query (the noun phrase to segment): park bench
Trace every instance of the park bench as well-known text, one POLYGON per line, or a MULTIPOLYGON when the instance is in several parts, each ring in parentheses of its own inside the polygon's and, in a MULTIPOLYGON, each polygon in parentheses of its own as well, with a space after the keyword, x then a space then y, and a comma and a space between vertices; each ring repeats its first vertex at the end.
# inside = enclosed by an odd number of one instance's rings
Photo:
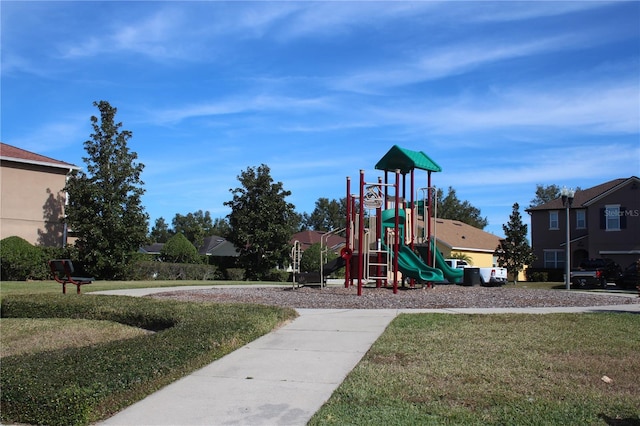
POLYGON ((81 294, 81 285, 90 284, 95 280, 93 278, 85 277, 73 277, 74 269, 73 264, 70 259, 56 259, 49 261, 49 265, 54 278, 58 283, 62 284, 62 290, 63 294, 66 294, 66 284, 72 284, 77 286, 77 294, 81 294))

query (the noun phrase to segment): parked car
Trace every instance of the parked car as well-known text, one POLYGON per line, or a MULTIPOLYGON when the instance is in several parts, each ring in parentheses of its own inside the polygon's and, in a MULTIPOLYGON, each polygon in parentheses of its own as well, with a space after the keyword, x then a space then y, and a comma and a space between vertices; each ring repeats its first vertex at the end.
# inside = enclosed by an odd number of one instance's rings
POLYGON ((507 283, 507 269, 500 267, 474 267, 463 260, 459 259, 445 259, 445 263, 451 267, 459 269, 472 268, 479 270, 479 274, 480 284, 484 286, 502 285, 507 283))
POLYGON ((633 289, 640 285, 638 273, 640 260, 636 262, 634 262, 624 269, 620 277, 616 283, 618 286, 627 289, 633 289))
POLYGON ((570 279, 573 288, 583 288, 598 287, 605 288, 608 283, 617 283, 622 274, 621 267, 610 259, 586 259, 580 263, 579 268, 575 269, 570 272, 570 279))

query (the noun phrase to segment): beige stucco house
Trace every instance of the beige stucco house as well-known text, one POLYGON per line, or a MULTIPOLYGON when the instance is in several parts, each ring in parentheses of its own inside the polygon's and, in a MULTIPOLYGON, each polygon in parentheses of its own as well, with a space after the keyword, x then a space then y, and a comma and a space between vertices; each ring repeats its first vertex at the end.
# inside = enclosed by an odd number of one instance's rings
POLYGON ((67 176, 74 170, 79 170, 77 166, 18 148, 4 143, 0 143, 0 239, 12 236, 18 236, 33 244, 60 247, 66 239, 66 231, 63 221, 66 196, 64 190, 67 176))

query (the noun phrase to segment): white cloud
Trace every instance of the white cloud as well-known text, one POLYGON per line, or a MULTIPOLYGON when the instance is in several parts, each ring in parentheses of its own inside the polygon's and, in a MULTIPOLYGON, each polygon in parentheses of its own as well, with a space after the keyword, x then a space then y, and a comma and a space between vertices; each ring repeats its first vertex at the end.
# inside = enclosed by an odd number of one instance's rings
POLYGON ((554 87, 542 88, 543 82, 515 88, 505 88, 483 96, 472 96, 465 94, 446 102, 441 99, 438 105, 413 102, 403 106, 395 105, 391 108, 376 107, 374 113, 383 122, 427 129, 438 134, 459 134, 517 127, 534 127, 551 131, 558 129, 586 134, 620 133, 625 134, 637 134, 640 130, 640 102, 638 81, 628 80, 614 83, 593 81, 574 87, 554 87))
MULTIPOLYGON (((594 184, 611 179, 612 173, 618 177, 626 177, 636 174, 640 167, 640 146, 631 147, 623 144, 602 144, 595 149, 591 147, 584 147, 575 142, 567 146, 560 146, 543 149, 531 149, 512 159, 494 148, 487 148, 495 152, 490 161, 496 168, 474 168, 468 163, 474 160, 469 158, 465 164, 461 164, 456 173, 447 175, 448 185, 469 187, 486 187, 505 183, 511 185, 526 184, 533 188, 540 183, 548 184, 562 182, 590 182, 594 184)), ((583 187, 592 185, 578 184, 583 187)))
MULTIPOLYGON (((4 141, 5 142, 23 149, 45 155, 50 152, 57 152, 66 147, 79 146, 87 139, 88 134, 87 130, 88 126, 86 117, 83 120, 70 118, 64 121, 51 122, 35 128, 29 132, 17 137, 4 141)), ((72 160, 60 158, 59 160, 63 161, 72 162, 72 160)))
POLYGON ((217 116, 250 112, 288 110, 292 114, 296 114, 304 111, 324 109, 329 101, 322 97, 299 98, 283 96, 257 95, 252 96, 236 96, 231 98, 193 104, 188 104, 180 107, 161 110, 149 111, 150 121, 160 124, 165 123, 174 123, 191 118, 217 116))

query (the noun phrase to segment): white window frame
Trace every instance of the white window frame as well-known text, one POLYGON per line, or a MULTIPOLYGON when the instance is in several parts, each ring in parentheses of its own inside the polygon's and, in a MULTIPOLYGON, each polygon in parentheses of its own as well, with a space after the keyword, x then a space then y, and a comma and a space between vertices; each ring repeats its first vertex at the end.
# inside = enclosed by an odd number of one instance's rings
POLYGON ((579 210, 575 210, 576 214, 576 229, 585 229, 587 228, 586 219, 586 210, 582 209, 577 209, 579 210))
POLYGON ((555 210, 551 210, 550 212, 549 210, 549 229, 552 230, 559 230, 559 211, 555 210))
POLYGON ((549 249, 543 251, 544 268, 556 269, 560 269, 564 268, 565 264, 565 250, 549 249))
POLYGON ((621 208, 620 204, 613 205, 605 205, 605 227, 606 231, 621 231, 621 220, 620 216, 621 208))

